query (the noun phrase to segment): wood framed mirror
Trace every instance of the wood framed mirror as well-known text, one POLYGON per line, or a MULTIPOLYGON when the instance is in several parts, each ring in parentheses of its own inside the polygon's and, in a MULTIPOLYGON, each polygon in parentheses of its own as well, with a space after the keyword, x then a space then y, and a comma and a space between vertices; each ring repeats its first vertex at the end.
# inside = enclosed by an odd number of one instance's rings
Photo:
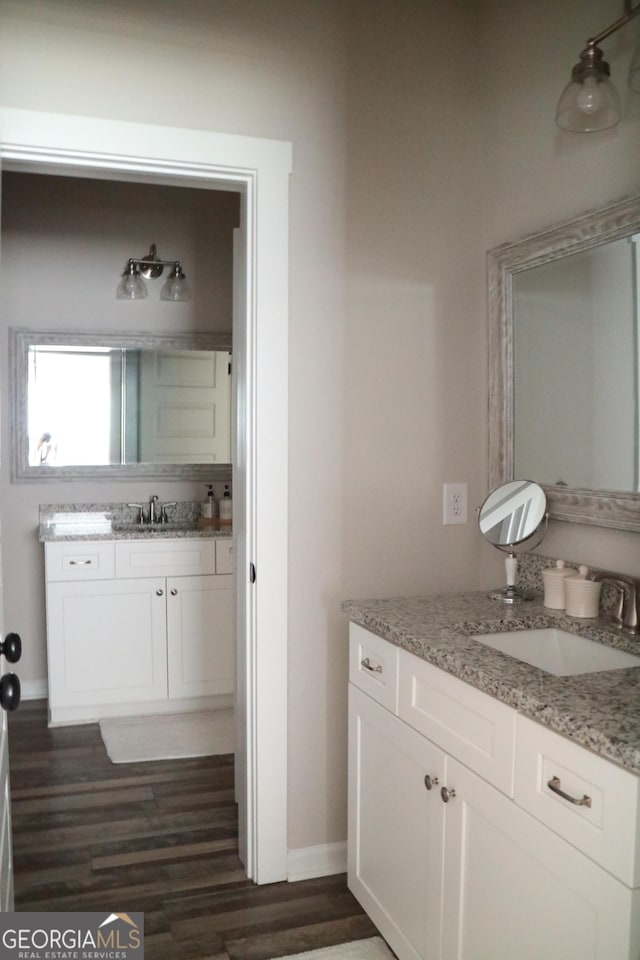
POLYGON ((86 479, 224 480, 231 477, 231 430, 232 382, 230 334, 156 335, 142 333, 110 334, 40 331, 12 328, 9 332, 11 396, 11 482, 86 479))
POLYGON ((515 242, 496 247, 488 253, 489 361, 489 489, 524 475, 544 487, 550 518, 640 532, 640 379, 639 375, 640 309, 640 196, 634 196, 515 242))

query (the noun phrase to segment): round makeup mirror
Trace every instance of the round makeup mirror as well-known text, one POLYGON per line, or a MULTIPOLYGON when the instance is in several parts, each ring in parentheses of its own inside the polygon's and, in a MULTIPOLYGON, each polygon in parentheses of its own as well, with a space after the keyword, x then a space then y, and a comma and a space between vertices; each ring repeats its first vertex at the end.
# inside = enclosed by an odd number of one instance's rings
POLYGON ((490 493, 480 508, 478 520, 481 533, 494 546, 508 554, 505 561, 506 573, 506 585, 503 589, 491 592, 489 597, 508 603, 531 599, 529 595, 516 588, 517 565, 517 553, 525 552, 539 545, 545 535, 548 524, 547 503, 544 491, 537 483, 524 480, 515 480, 502 485, 490 493))

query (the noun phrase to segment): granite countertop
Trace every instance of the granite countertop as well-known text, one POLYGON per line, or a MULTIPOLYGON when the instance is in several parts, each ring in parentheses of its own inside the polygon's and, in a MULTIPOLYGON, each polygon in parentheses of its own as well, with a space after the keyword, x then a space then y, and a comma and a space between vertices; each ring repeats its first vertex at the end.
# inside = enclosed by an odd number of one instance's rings
POLYGON ((347 601, 342 606, 352 621, 483 691, 560 734, 635 773, 640 775, 640 667, 563 677, 558 677, 510 657, 474 640, 472 635, 528 628, 557 627, 640 655, 640 639, 621 633, 608 619, 580 620, 544 607, 539 600, 508 606, 488 598, 486 592, 347 601))
POLYGON ((232 526, 209 522, 202 524, 199 518, 200 505, 192 502, 179 502, 167 508, 170 518, 169 523, 136 524, 137 509, 121 503, 97 504, 54 504, 40 505, 39 514, 38 539, 42 542, 51 542, 93 540, 117 540, 205 538, 209 539, 232 538, 232 526))

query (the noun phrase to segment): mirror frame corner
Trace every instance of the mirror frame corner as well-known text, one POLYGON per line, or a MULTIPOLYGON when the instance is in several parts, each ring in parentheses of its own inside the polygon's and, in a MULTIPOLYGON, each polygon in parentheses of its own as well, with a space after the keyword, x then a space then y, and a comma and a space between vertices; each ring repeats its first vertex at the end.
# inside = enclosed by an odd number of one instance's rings
POLYGON ((9 327, 10 433, 10 482, 62 482, 72 480, 98 481, 103 480, 212 481, 231 481, 232 463, 216 464, 169 464, 141 463, 88 466, 80 465, 56 467, 45 474, 39 467, 29 465, 27 417, 28 349, 33 344, 59 344, 157 349, 196 350, 232 350, 232 337, 230 333, 193 334, 163 334, 36 330, 27 328, 9 327))
MULTIPOLYGON (((544 231, 529 235, 518 241, 501 244, 487 253, 489 382, 489 490, 513 479, 514 418, 513 371, 513 277, 522 271, 640 232, 640 195, 634 195, 573 219, 564 221, 544 231)), ((594 490, 541 484, 546 495, 550 519, 631 531, 640 532, 640 494, 616 491, 594 490)))

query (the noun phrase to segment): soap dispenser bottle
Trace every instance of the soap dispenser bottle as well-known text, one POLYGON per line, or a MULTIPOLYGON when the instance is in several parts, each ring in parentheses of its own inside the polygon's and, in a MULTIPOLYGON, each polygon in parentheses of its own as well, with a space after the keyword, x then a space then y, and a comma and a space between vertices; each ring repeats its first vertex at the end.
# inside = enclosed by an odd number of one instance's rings
POLYGON ((221 525, 230 525, 232 522, 232 502, 230 489, 228 484, 225 484, 223 496, 219 504, 219 520, 221 525))
POLYGON ((207 496, 201 507, 201 515, 204 520, 213 520, 216 516, 216 506, 214 497, 213 486, 208 484, 207 492, 207 496))

